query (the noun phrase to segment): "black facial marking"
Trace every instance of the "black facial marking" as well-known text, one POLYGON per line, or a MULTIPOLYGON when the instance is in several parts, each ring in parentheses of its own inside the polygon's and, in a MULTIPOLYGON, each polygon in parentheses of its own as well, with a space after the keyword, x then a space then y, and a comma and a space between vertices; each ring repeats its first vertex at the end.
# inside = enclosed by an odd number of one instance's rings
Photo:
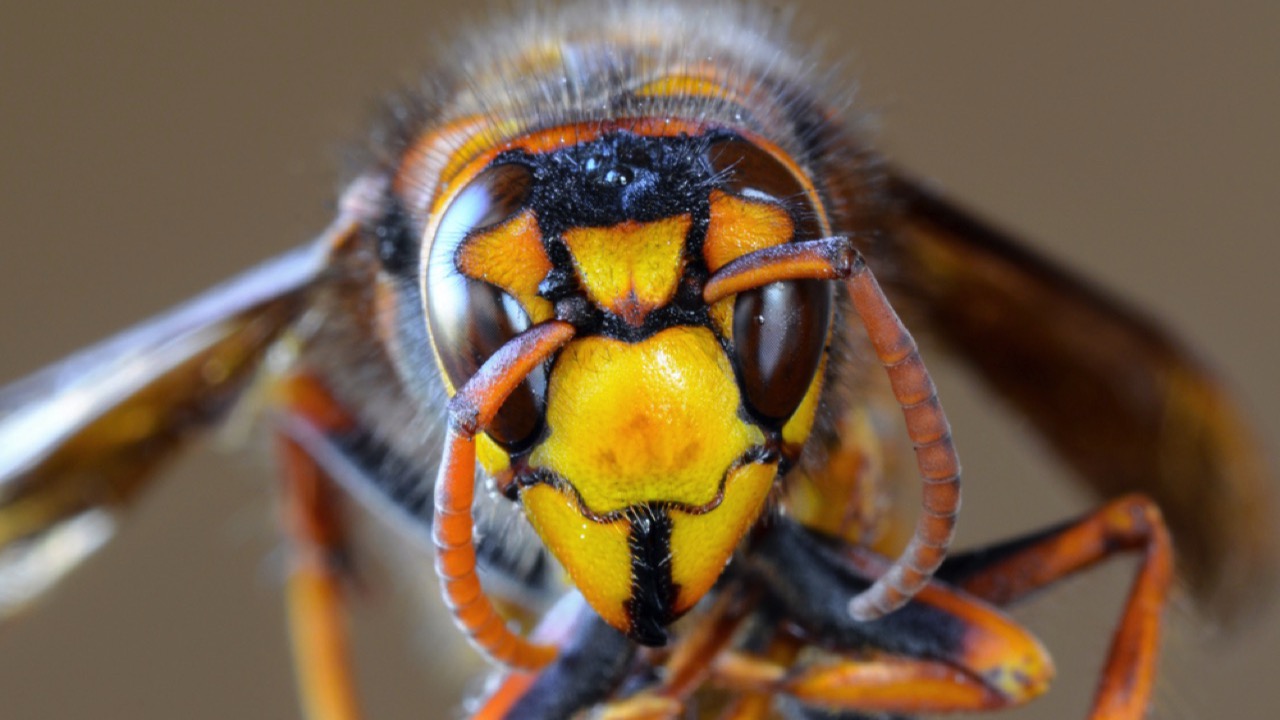
POLYGON ((629 637, 642 645, 658 647, 666 644, 668 637, 666 626, 675 620, 673 610, 679 589, 672 579, 670 542, 673 522, 665 508, 650 505, 640 508, 630 516, 631 524, 630 544, 632 568, 632 596, 624 604, 630 623, 629 637))
MULTIPOLYGON (((556 262, 556 266, 550 271, 538 285, 538 295, 552 302, 569 297, 574 297, 579 289, 576 277, 570 268, 562 267, 560 262, 556 262)), ((568 264, 572 261, 567 257, 563 259, 563 264, 568 264)), ((563 249, 563 244, 557 244, 556 248, 563 249)), ((561 253, 552 253, 556 255, 561 253)))
POLYGON ((627 220, 646 222, 690 213, 694 208, 706 205, 712 174, 706 155, 707 139, 701 136, 649 137, 623 131, 614 131, 594 140, 536 155, 516 151, 503 157, 532 167, 536 186, 529 203, 536 211, 542 231, 546 237, 557 236, 572 227, 608 227, 627 220))
POLYGON ((558 319, 571 323, 580 333, 593 332, 601 327, 603 320, 603 312, 585 298, 580 296, 570 296, 557 301, 555 305, 555 314, 558 319))

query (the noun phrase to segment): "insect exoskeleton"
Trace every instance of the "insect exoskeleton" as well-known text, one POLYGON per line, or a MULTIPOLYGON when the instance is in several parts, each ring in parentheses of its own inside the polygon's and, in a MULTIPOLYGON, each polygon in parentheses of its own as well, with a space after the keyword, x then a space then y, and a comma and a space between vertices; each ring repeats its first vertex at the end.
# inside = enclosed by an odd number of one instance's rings
POLYGON ((816 279, 779 282, 707 304, 702 295, 709 277, 736 259, 769 247, 830 236, 831 220, 808 172, 774 142, 765 138, 748 105, 786 112, 777 88, 735 86, 743 77, 724 77, 720 66, 688 67, 673 64, 630 79, 579 78, 598 99, 561 109, 549 123, 503 123, 493 114, 465 117, 414 142, 392 185, 409 211, 398 216, 416 227, 400 237, 422 237, 420 256, 396 266, 403 249, 386 247, 392 270, 415 279, 419 290, 398 301, 422 305, 435 361, 452 395, 505 343, 530 326, 561 318, 577 330, 555 359, 533 370, 507 399, 477 443, 480 462, 507 495, 519 500, 534 528, 600 615, 639 642, 662 644, 666 626, 695 604, 714 583, 741 538, 763 512, 779 478, 796 463, 812 426, 823 382, 834 302, 831 284, 816 279), (585 110, 609 108, 593 119, 585 110))
POLYGON ((483 466, 523 507, 538 533, 601 616, 642 643, 661 644, 666 626, 696 603, 714 583, 744 533, 759 517, 781 472, 795 463, 813 424, 832 316, 831 284, 813 280, 783 281, 708 305, 701 296, 709 276, 740 256, 801 238, 825 238, 828 222, 811 185, 793 164, 728 128, 641 117, 627 122, 549 128, 490 150, 442 181, 451 189, 433 203, 422 289, 434 353, 450 386, 461 387, 498 348, 528 326, 557 318, 570 320, 577 331, 548 368, 539 368, 508 398, 479 442, 483 466))
POLYGON ((456 623, 488 658, 516 670, 475 706, 475 718, 564 718, 605 704, 611 717, 768 717, 784 708, 893 715, 992 709, 1023 703, 1045 690, 1054 670, 1045 648, 1000 609, 1118 553, 1139 554, 1090 717, 1139 720, 1151 697, 1177 538, 1200 597, 1271 568, 1268 478, 1244 425, 1211 375, 1168 334, 866 152, 841 101, 782 46, 765 12, 713 1, 691 8, 658 1, 581 4, 481 34, 426 94, 398 105, 371 164, 349 187, 330 226, 319 238, 168 313, 0 390, 0 616, 30 601, 100 545, 161 460, 216 420, 261 369, 281 460, 281 493, 291 552, 287 596, 301 695, 312 719, 358 716, 342 621, 350 535, 339 488, 411 538, 433 542, 441 592, 456 623), (1077 520, 947 559, 959 505, 960 468, 946 415, 914 340, 875 277, 883 270, 892 296, 947 354, 965 363, 1108 502, 1077 520), (915 532, 908 540, 887 497, 914 474, 895 455, 913 453, 922 492, 915 532), (1239 572, 1216 573, 1232 554, 1239 572), (515 618, 541 621, 527 634, 515 618))
MULTIPOLYGON (((815 422, 828 372, 851 365, 828 354, 840 303, 830 279, 850 270, 859 223, 871 211, 858 205, 860 154, 844 128, 799 80, 802 70, 752 25, 721 33, 693 26, 675 43, 661 26, 665 13, 620 10, 623 22, 595 25, 569 20, 552 43, 521 36, 488 58, 463 92, 445 98, 428 123, 405 125, 393 156, 378 234, 385 279, 380 295, 385 343, 401 350, 395 364, 419 386, 440 380, 453 398, 495 354, 530 328, 561 323, 570 335, 514 381, 475 440, 479 462, 504 495, 519 502, 534 529, 599 615, 639 643, 664 644, 667 627, 708 593, 745 534, 779 495, 780 481, 798 464, 815 422), (769 251, 791 246, 807 256, 769 258, 769 251), (404 349, 427 347, 435 358, 405 357, 404 349)), ((926 576, 950 533, 946 509, 938 505, 930 556, 919 555, 908 577, 896 577, 900 597, 926 576)), ((447 596, 456 572, 453 603, 467 603, 480 592, 459 559, 442 561, 447 596)), ((462 527, 445 540, 437 523, 437 542, 454 550, 469 542, 462 527)), ((928 439, 949 450, 949 437, 941 430, 928 439)), ((938 480, 956 480, 944 461, 938 480)), ((932 397, 923 384, 915 403, 932 397)))

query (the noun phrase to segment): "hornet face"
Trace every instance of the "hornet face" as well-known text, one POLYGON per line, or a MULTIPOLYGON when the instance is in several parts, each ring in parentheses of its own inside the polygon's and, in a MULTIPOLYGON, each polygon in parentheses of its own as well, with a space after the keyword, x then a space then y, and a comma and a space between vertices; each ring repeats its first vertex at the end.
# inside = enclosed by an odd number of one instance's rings
POLYGON ((710 590, 742 538, 764 512, 774 485, 797 458, 813 424, 834 303, 829 284, 817 281, 780 282, 706 304, 701 291, 709 275, 738 257, 774 245, 823 237, 828 223, 809 180, 767 143, 715 128, 631 126, 627 130, 597 126, 544 131, 489 152, 460 171, 438 203, 420 276, 431 343, 450 392, 457 391, 502 344, 534 324, 556 319, 573 324, 575 337, 511 395, 478 441, 481 463, 509 496, 518 499, 536 531, 595 610, 612 625, 644 645, 665 643, 665 628, 710 590))

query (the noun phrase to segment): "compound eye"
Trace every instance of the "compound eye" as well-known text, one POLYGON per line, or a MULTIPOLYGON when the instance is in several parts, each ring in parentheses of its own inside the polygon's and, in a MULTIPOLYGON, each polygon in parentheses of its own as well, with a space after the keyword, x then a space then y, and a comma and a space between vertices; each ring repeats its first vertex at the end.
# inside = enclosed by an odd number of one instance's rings
POLYGON ((775 283, 739 294, 735 302, 733 321, 733 341, 740 382, 747 404, 755 414, 776 425, 782 425, 796 410, 809 387, 821 361, 827 339, 832 307, 831 284, 821 281, 805 280, 775 283))
MULTIPOLYGON (((424 295, 429 333, 444 373, 454 388, 463 386, 501 346, 529 327, 528 317, 514 298, 497 286, 462 275, 455 260, 462 244, 477 234, 496 227, 519 213, 527 202, 532 186, 532 174, 526 166, 506 163, 485 169, 465 186, 444 211, 426 262, 424 295)), ((545 378, 542 370, 535 370, 508 398, 486 432, 508 451, 515 452, 532 441, 541 425, 545 378)))
MULTIPOLYGON (((780 426, 793 415, 810 386, 823 357, 832 311, 832 291, 828 282, 806 280, 775 283, 737 295, 733 318, 733 344, 739 380, 747 404, 755 415, 766 422, 780 426)), ((793 171, 764 149, 744 139, 733 137, 712 142, 707 155, 721 190, 743 198, 775 203, 789 211, 796 227, 794 241, 820 238, 822 232, 816 211, 803 184, 793 171)))

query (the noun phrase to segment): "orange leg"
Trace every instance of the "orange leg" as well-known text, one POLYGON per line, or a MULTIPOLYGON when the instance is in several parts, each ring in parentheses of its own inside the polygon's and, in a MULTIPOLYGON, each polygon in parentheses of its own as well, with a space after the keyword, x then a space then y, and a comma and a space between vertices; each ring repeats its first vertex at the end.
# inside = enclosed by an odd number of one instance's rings
POLYGON ((1135 720, 1144 716, 1152 693, 1160 642, 1162 617, 1173 578, 1173 554, 1170 536, 1157 506, 1144 496, 1134 495, 1113 500, 1096 512, 1080 520, 1031 539, 962 556, 945 566, 942 574, 967 592, 999 605, 1011 603, 1036 590, 1092 566, 1121 552, 1140 552, 1143 557, 1112 641, 1089 719, 1094 720, 1135 720))
POLYGON ((697 622, 687 635, 680 638, 671 655, 665 664, 664 681, 657 694, 676 700, 686 700, 709 676, 711 666, 715 658, 728 646, 754 598, 744 597, 744 591, 735 585, 726 586, 710 609, 697 622))
POLYGON ((992 709, 1023 703, 1043 692, 1054 674, 1052 662, 1037 639, 995 607, 935 581, 927 585, 902 609, 873 621, 856 621, 848 611, 848 600, 863 590, 890 563, 886 558, 780 519, 756 538, 743 569, 761 587, 800 640, 831 651, 832 661, 798 666, 788 660, 735 654, 722 656, 713 673, 714 683, 738 692, 788 694, 807 704, 842 710, 899 713, 913 713, 992 709))
POLYGON ((719 716, 719 720, 767 720, 773 708, 773 698, 772 693, 762 692, 748 692, 732 700, 719 716))
POLYGON ((892 657, 837 661, 809 667, 797 673, 780 664, 739 654, 727 654, 715 666, 714 674, 717 685, 740 691, 786 693, 805 703, 826 707, 871 712, 946 712, 988 710, 1005 707, 1028 699, 1004 695, 974 676, 957 670, 954 666, 939 661, 892 657))
MULTIPOLYGON (((1008 605, 1034 592, 1122 552, 1140 552, 1143 558, 1118 623, 1089 716, 1090 720, 1137 720, 1146 714, 1155 679, 1163 612, 1173 580, 1173 554, 1170 536, 1157 506, 1144 496, 1133 495, 1115 499, 1085 518, 1021 539, 953 557, 938 571, 938 578, 994 605, 1008 605)), ((846 556, 861 573, 874 574, 883 570, 884 560, 858 548, 847 549, 846 556)))
MULTIPOLYGON (((355 691, 348 660, 341 576, 332 561, 342 555, 343 539, 327 476, 307 451, 307 436, 350 430, 354 423, 317 380, 299 375, 280 384, 281 405, 292 412, 282 419, 281 451, 285 481, 285 516, 295 558, 287 588, 296 666, 303 703, 309 720, 354 720, 358 715, 355 691)), ((474 435, 487 425, 510 392, 535 367, 571 337, 574 329, 564 322, 548 322, 528 330, 495 353, 449 403, 449 426, 435 492, 433 535, 437 550, 436 569, 441 578, 443 596, 456 620, 477 647, 496 660, 525 669, 542 667, 555 657, 555 646, 532 643, 511 631, 481 588, 477 571, 471 512, 476 459, 474 435)))
MULTIPOLYGON (((848 627, 853 635, 838 627, 827 628, 828 636, 810 638, 836 649, 863 647, 859 655, 797 667, 787 661, 735 653, 723 654, 713 669, 713 681, 719 686, 744 693, 785 693, 807 704, 836 709, 871 712, 912 713, 988 710, 1021 704, 1044 692, 1053 674, 1053 665, 1038 641, 999 610, 936 582, 922 589, 912 603, 897 612, 872 623, 857 623, 848 627)), ((791 576, 805 600, 828 591, 830 576, 818 575, 802 568, 791 576), (805 587, 811 581, 818 587, 805 587)), ((825 563, 830 557, 822 550, 802 557, 789 552, 790 562, 825 563)), ((788 615, 804 624, 812 619, 796 615, 788 607, 788 615)), ((788 550, 805 551, 803 543, 788 545, 788 550)), ((825 615, 829 610, 818 606, 816 611, 825 615)), ((842 589, 833 596, 847 595, 842 589)))
POLYGON ((333 497, 334 489, 309 455, 292 439, 281 435, 279 446, 283 476, 283 506, 284 523, 289 539, 290 564, 287 585, 287 602, 294 659, 301 702, 307 720, 356 720, 359 716, 356 694, 349 661, 341 563, 344 547, 342 526, 333 497))
MULTIPOLYGON (((772 716, 775 692, 762 689, 738 693, 727 705, 718 716, 718 720, 766 720, 772 716)), ((781 665, 791 665, 802 649, 800 642, 793 636, 786 634, 779 634, 771 642, 766 652, 767 659, 781 665)))

